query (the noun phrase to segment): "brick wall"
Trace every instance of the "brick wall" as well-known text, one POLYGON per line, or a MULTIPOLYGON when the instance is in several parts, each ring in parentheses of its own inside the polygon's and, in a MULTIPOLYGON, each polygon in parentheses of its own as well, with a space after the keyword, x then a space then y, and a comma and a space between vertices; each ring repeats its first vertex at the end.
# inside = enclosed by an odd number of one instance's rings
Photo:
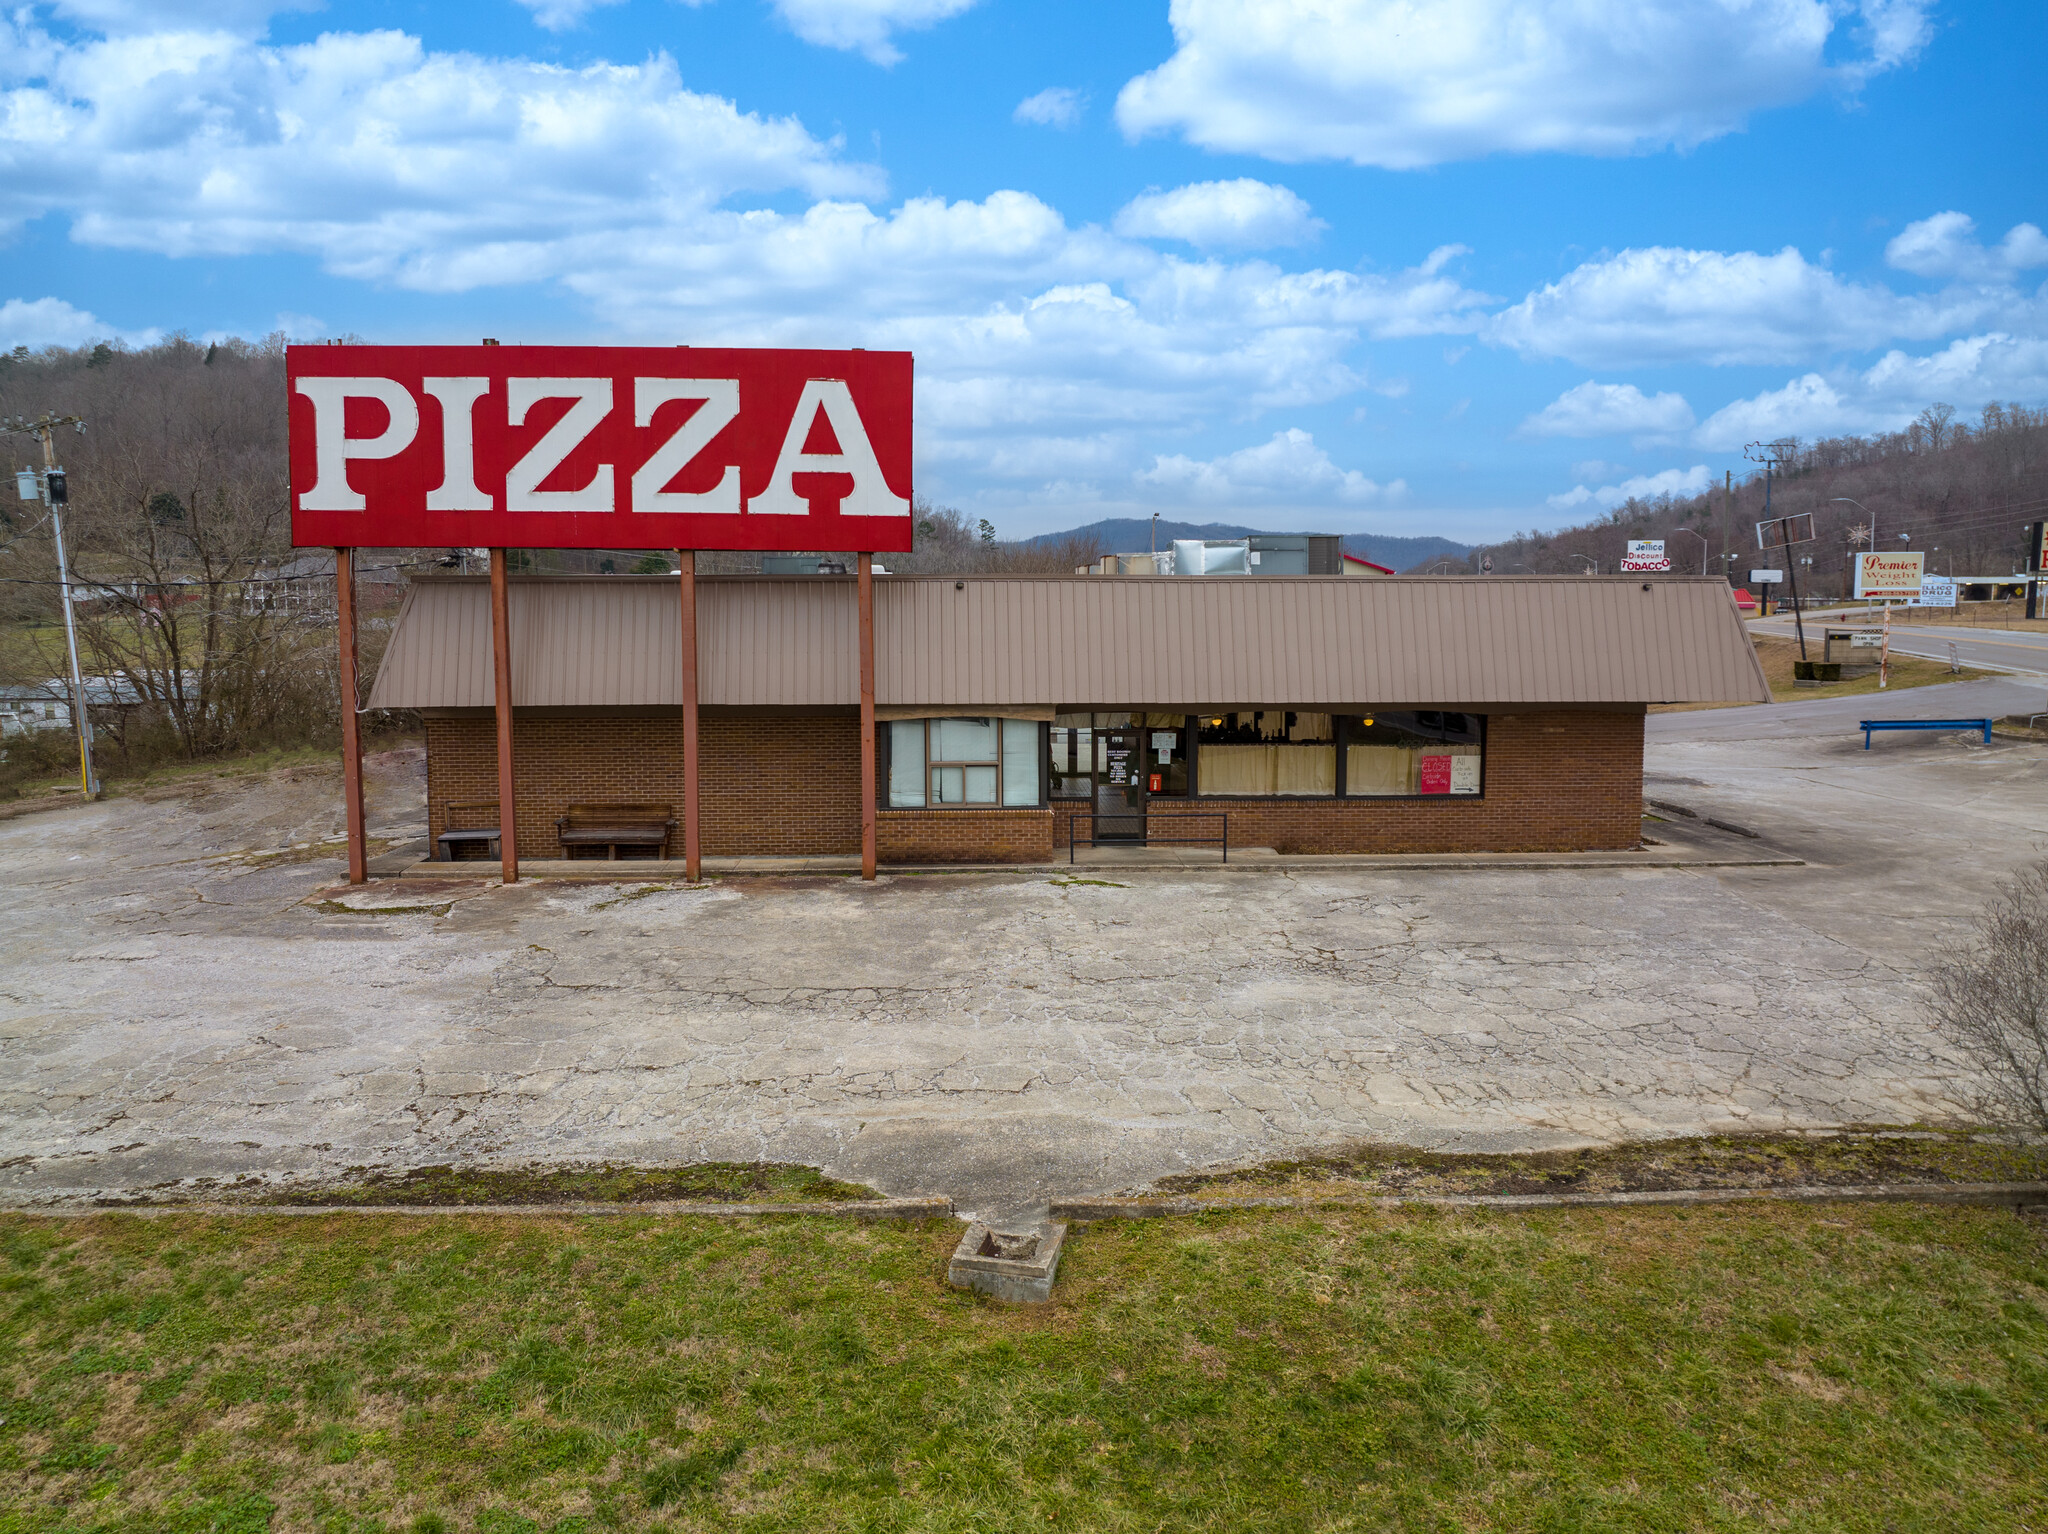
MULTIPOLYGON (((700 803, 702 850, 706 856, 858 853, 860 844, 857 718, 846 716, 726 716, 700 715, 700 803)), ((681 717, 590 713, 515 718, 514 759, 520 856, 540 859, 563 857, 554 822, 571 804, 668 803, 678 823, 669 854, 681 857, 682 775, 681 717)), ((497 799, 495 724, 486 716, 427 719, 430 836, 446 829, 446 803, 497 799)))
POLYGON ((935 810, 880 810, 877 819, 877 860, 879 864, 940 865, 951 863, 1042 863, 1052 860, 1055 837, 1054 812, 1048 809, 995 808, 983 809, 964 808, 935 810))
POLYGON ((1626 850, 1638 845, 1641 831, 1644 716, 1641 712, 1562 712, 1492 715, 1488 723, 1483 797, 1437 796, 1418 799, 1241 800, 1203 797, 1171 802, 1177 808, 1228 811, 1231 845, 1268 847, 1282 853, 1626 850))
MULTIPOLYGON (((1631 848, 1640 839, 1643 713, 1561 712, 1496 715, 1489 721, 1484 796, 1391 800, 1238 800, 1209 798, 1155 802, 1164 814, 1179 808, 1229 811, 1232 846, 1268 846, 1281 853, 1587 850, 1631 848)), ((858 719, 851 716, 703 716, 701 727, 703 850, 707 856, 857 853, 859 849, 858 719)), ((573 803, 666 802, 681 820, 681 718, 597 713, 518 719, 514 738, 521 856, 562 857, 554 822, 573 803)), ((1065 822, 1049 809, 884 810, 877 817, 877 861, 901 864, 1048 861, 1064 846, 1065 822)), ((496 799, 495 732, 489 716, 427 719, 430 835, 444 830, 446 802, 496 799)), ((679 828, 670 853, 681 856, 679 828)))

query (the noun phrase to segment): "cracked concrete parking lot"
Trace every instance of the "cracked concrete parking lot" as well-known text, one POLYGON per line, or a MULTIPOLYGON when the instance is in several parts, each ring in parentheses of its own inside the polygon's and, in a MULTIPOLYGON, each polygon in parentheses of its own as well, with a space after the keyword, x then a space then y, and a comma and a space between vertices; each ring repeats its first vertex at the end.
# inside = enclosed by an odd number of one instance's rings
MULTIPOLYGON (((1748 1126, 1811 1126, 1954 1116, 1958 1067, 1927 1020, 1923 971, 2004 873, 2048 844, 2048 762, 2034 746, 1904 736, 1869 754, 1825 717, 1806 734, 1742 739, 1746 709, 1653 719, 1649 796, 1750 826, 1805 867, 1486 870, 1357 868, 1131 873, 1089 883, 1050 873, 728 880, 703 888, 385 880, 349 893, 318 840, 336 830, 334 775, 315 771, 226 780, 0 822, 4 972, 0 990, 0 1196, 14 1203, 105 1197, 201 1178, 329 1179, 363 1166, 771 1159, 806 1162, 890 1193, 951 1193, 965 1209, 1002 1214, 1187 1170, 1360 1138, 1498 1150, 1748 1126)), ((400 837, 420 821, 418 755, 397 752, 374 763, 372 827, 400 837)), ((1664 834, 1720 837, 1680 819, 1664 834)))

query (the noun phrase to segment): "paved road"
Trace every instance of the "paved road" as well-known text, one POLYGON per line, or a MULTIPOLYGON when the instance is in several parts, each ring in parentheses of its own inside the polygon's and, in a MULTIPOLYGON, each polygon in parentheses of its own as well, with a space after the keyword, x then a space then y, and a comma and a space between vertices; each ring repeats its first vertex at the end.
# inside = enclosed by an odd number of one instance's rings
MULTIPOLYGON (((1894 653, 1947 661, 1950 642, 1955 645, 1958 657, 1966 665, 2024 672, 2048 673, 2048 633, 1995 629, 1935 628, 1917 624, 1894 624, 1890 645, 1894 653)), ((1815 659, 1820 658, 1821 628, 1824 623, 1839 627, 1851 622, 1863 627, 1861 618, 1849 619, 1809 615, 1804 620, 1815 659)), ((1751 631, 1790 638, 1795 632, 1791 618, 1753 620, 1751 631)))
POLYGON ((1647 739, 1651 744, 1689 740, 1761 740, 1834 735, 1853 740, 1860 751, 1863 742, 1854 725, 1861 719, 1935 719, 1992 717, 2048 711, 2048 684, 2033 677, 2001 677, 1842 697, 1652 715, 1647 722, 1647 739))

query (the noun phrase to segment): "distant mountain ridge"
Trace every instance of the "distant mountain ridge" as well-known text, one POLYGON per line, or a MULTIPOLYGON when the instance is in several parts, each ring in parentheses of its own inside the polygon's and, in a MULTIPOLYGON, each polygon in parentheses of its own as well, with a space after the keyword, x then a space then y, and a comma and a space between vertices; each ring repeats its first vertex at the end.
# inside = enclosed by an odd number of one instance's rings
MULTIPOLYGON (((1434 536, 1398 536, 1374 534, 1343 535, 1342 550, 1398 570, 1406 570, 1426 560, 1445 557, 1464 558, 1473 546, 1434 536)), ((1105 551, 1121 553, 1148 550, 1154 537, 1154 524, 1143 518, 1113 518, 1024 540, 1025 545, 1043 545, 1069 538, 1099 539, 1105 551)), ((1200 524, 1162 519, 1156 525, 1159 548, 1169 548, 1172 539, 1231 539, 1290 531, 1310 531, 1314 529, 1279 530, 1218 523, 1200 524)))

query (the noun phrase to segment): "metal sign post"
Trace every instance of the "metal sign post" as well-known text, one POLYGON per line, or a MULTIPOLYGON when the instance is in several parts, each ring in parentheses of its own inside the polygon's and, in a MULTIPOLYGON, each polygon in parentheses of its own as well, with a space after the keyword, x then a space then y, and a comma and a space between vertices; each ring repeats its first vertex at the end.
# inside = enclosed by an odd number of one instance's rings
POLYGON ((515 781, 513 766, 513 700, 509 629, 509 600, 507 582, 507 549, 493 546, 490 551, 491 600, 501 862, 502 881, 508 885, 518 882, 515 781))
POLYGON ((699 691, 696 592, 696 551, 679 549, 679 570, 683 729, 684 808, 683 813, 685 879, 692 883, 701 877, 700 792, 699 763, 699 691))
POLYGON ((355 580, 352 548, 335 548, 337 616, 339 632, 339 690, 342 707, 342 743, 344 798, 349 883, 358 886, 368 880, 360 735, 360 702, 355 580))
POLYGON ((862 879, 872 881, 876 876, 877 846, 877 819, 875 666, 872 553, 863 552, 858 555, 857 597, 858 601, 861 781, 861 841, 862 879))
MULTIPOLYGON (((1745 456, 1764 465, 1766 481, 1766 519, 1756 524, 1759 550, 1782 549, 1789 552, 1794 545, 1814 541, 1812 513, 1795 513, 1777 517, 1771 515, 1772 483, 1775 469, 1795 446, 1789 440, 1770 443, 1750 443, 1745 449, 1745 456)), ((1786 560, 1801 661, 1808 660, 1796 578, 1797 558, 1786 560)))
POLYGON ((2033 573, 2033 579, 2027 584, 2025 616, 2031 620, 2048 614, 2048 603, 2042 602, 2042 589, 2044 582, 2048 582, 2048 520, 2039 520, 2028 528, 2028 567, 2033 573))

